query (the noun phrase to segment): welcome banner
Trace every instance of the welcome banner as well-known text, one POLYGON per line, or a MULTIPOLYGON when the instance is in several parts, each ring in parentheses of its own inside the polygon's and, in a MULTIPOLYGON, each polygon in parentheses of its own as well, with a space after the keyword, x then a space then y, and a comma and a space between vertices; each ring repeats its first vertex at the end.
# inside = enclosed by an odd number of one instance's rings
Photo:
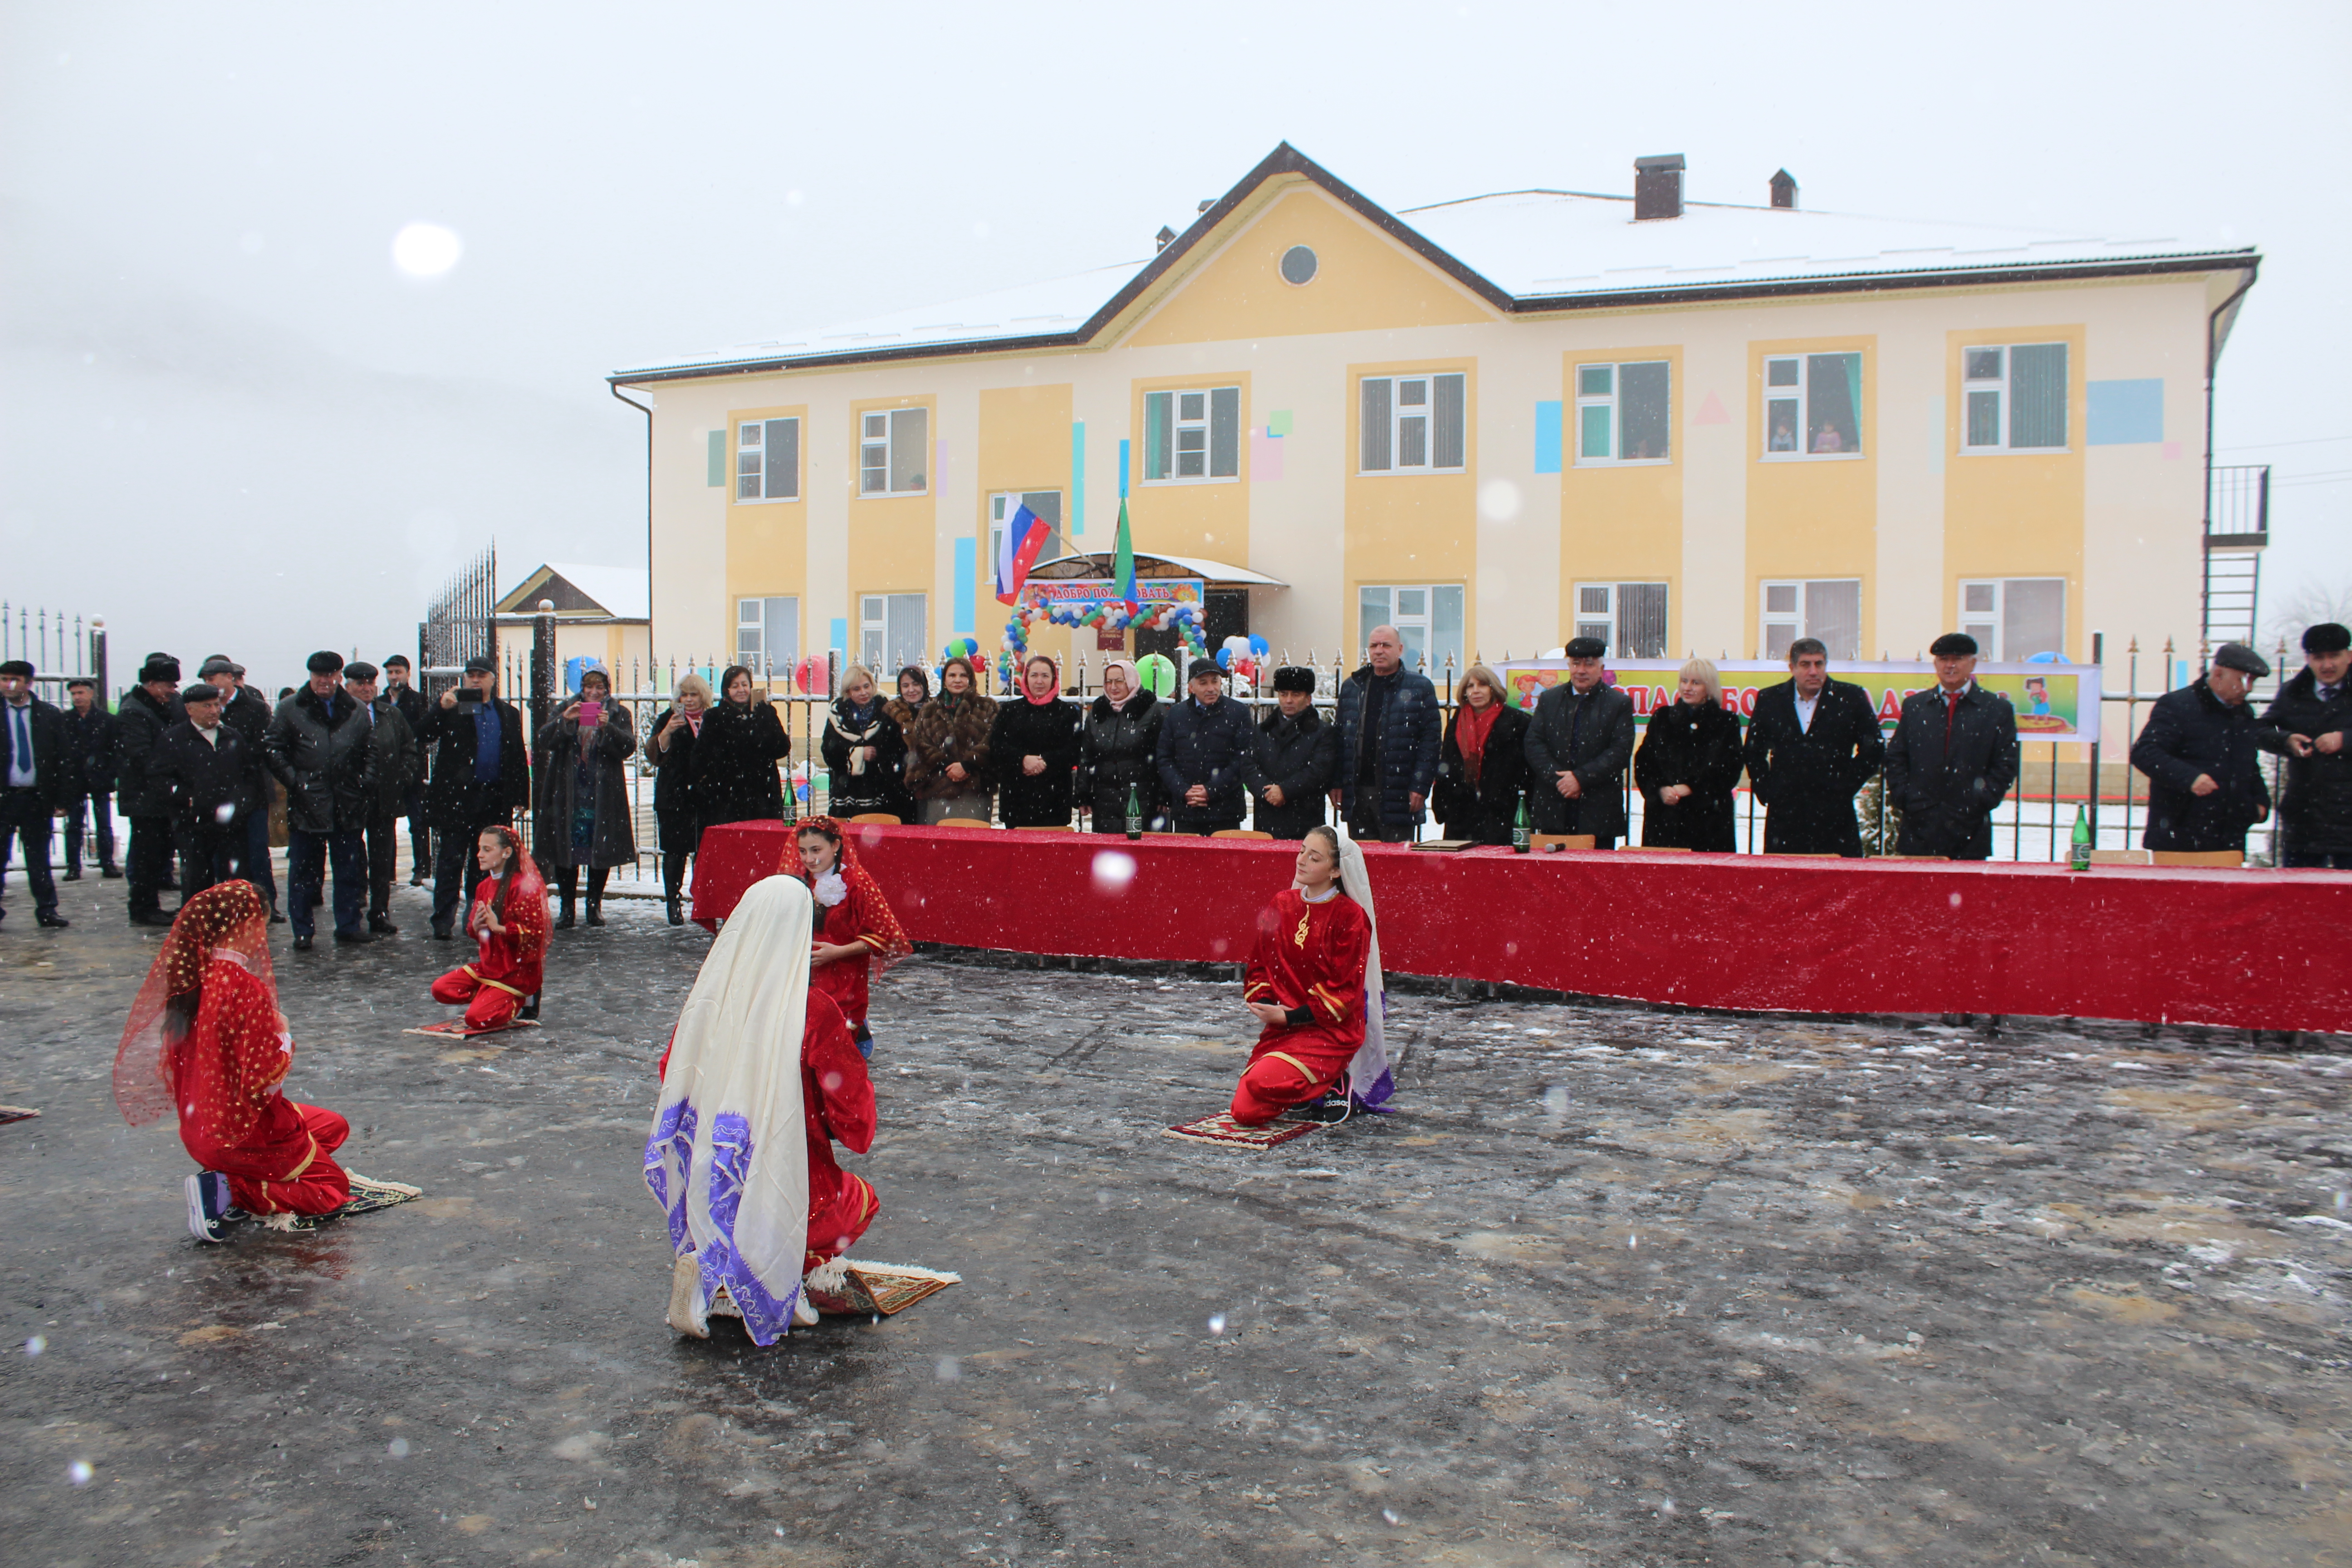
MULTIPOLYGON (((1981 686, 2008 699, 2016 712, 2020 741, 2086 742, 2096 739, 2102 690, 2099 667, 2057 663, 1979 663, 1974 678, 1981 686)), ((1905 697, 1937 684, 1931 663, 1833 663, 1830 677, 1864 688, 1884 728, 1893 728, 1905 697)), ((1637 722, 1675 701, 1680 660, 1605 660, 1603 679, 1623 689, 1633 702, 1637 722)), ((1766 687, 1790 679, 1786 665, 1759 661, 1720 664, 1724 706, 1745 719, 1752 716, 1759 695, 1766 687)), ((1515 660, 1497 665, 1511 705, 1531 710, 1543 690, 1569 679, 1565 659, 1515 660)))
MULTIPOLYGON (((1030 580, 1024 586, 1022 598, 1040 613, 1052 609, 1085 610, 1121 596, 1113 579, 1081 579, 1030 580)), ((1136 585, 1138 600, 1146 606, 1165 603, 1201 605, 1204 599, 1205 580, 1197 578, 1138 579, 1136 585)))

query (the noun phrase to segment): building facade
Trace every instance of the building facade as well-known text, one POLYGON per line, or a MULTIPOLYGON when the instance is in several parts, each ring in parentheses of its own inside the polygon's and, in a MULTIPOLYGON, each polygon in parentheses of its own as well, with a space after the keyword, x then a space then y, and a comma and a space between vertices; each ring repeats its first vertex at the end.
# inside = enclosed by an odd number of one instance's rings
MULTIPOLYGON (((1053 556, 1109 552, 1124 487, 1138 552, 1192 562, 1223 608, 1212 626, 1263 635, 1278 655, 1357 658, 1371 625, 1391 621, 1436 667, 1601 635, 1619 657, 1778 657, 1794 637, 1821 637, 1839 658, 1914 657, 1941 630, 1967 626, 1993 658, 2089 657, 2090 635, 2196 637, 2211 369, 2259 260, 2253 252, 1804 212, 1784 172, 1754 207, 1684 202, 1680 158, 1640 160, 1633 198, 1533 190, 1389 213, 1286 144, 1142 262, 810 335, 617 372, 615 388, 651 406, 652 616, 666 657, 727 651, 782 668, 809 654, 896 665, 966 634, 995 651, 1007 617, 994 593, 992 531, 1024 503, 1056 531, 1053 556)), ((1066 650, 1072 633, 1039 627, 1036 646, 1066 650)))

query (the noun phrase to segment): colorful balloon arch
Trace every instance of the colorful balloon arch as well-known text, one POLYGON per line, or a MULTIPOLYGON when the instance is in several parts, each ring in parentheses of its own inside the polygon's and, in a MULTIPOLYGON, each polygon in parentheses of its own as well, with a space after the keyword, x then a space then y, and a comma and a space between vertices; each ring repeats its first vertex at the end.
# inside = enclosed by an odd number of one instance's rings
POLYGON ((1027 652, 1031 626, 1041 617, 1052 625, 1077 628, 1175 630, 1193 658, 1208 658, 1200 605, 1189 603, 1161 603, 1143 609, 1128 601, 1103 601, 1082 606, 1039 606, 1024 600, 1006 622, 1003 650, 999 656, 1000 676, 1010 686, 1015 659, 1027 652))

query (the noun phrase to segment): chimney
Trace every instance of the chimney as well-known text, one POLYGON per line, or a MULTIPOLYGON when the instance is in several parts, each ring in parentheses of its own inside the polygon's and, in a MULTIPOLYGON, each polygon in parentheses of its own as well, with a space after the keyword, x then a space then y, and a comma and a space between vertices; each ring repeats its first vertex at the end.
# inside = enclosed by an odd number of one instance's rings
POLYGON ((1677 218, 1683 215, 1682 174, 1685 166, 1683 155, 1675 154, 1636 158, 1635 221, 1677 218))
POLYGON ((1769 183, 1770 205, 1774 209, 1797 210, 1798 184, 1792 175, 1783 167, 1772 176, 1769 183))
POLYGON ((1163 226, 1156 237, 1156 248, 1162 249, 1177 237, 1171 227, 1163 226))

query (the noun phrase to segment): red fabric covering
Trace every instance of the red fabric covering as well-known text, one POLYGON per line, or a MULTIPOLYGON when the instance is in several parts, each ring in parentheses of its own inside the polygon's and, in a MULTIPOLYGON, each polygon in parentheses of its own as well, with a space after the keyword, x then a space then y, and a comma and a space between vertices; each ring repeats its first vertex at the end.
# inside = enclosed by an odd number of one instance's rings
POLYGON ((432 999, 448 1005, 467 1005, 465 1022, 469 1029, 497 1028, 510 1020, 519 1011, 524 998, 499 985, 486 983, 471 965, 453 970, 437 978, 431 986, 432 999))
POLYGON ((329 1214, 350 1199, 349 1177, 331 1156, 349 1136, 347 1119, 331 1110, 298 1104, 274 1092, 241 1142, 230 1146, 214 1142, 184 1119, 180 1126, 184 1146, 203 1168, 226 1173, 235 1205, 257 1215, 286 1211, 299 1215, 329 1214))
POLYGON ((1281 889, 1257 917, 1255 942, 1244 970, 1244 1001, 1307 1011, 1308 1023, 1265 1025, 1235 1091, 1232 1112, 1236 1121, 1259 1124, 1328 1090, 1361 1045, 1365 1034, 1364 987, 1371 927, 1362 910, 1343 893, 1312 905, 1294 888, 1281 889))
POLYGON ((864 1058, 859 1055, 841 1010, 824 994, 810 991, 802 1051, 810 1200, 807 1234, 808 1268, 815 1267, 845 1251, 866 1229, 878 1211, 878 1198, 869 1184, 837 1165, 831 1146, 835 1140, 859 1154, 869 1151, 877 1126, 876 1101, 864 1058))
MULTIPOLYGON (((2079 874, 2048 866, 1611 852, 1515 855, 1499 847, 1439 855, 1367 844, 1387 970, 1695 1006, 1800 1012, 1984 1013, 2182 1022, 2269 1029, 2352 1030, 2352 873, 2107 867, 2079 874)), ((862 825, 851 830, 912 939, 1041 953, 1239 963, 1251 934, 1244 911, 1290 882, 1296 846, 1151 835, 1136 843, 1087 835, 862 825)), ((695 918, 715 925, 754 880, 772 873, 784 824, 713 826, 699 843, 695 918)))
POLYGON ((196 1121, 207 1138, 233 1144, 251 1127, 290 1065, 291 1042, 277 1004, 268 940, 268 909, 250 882, 236 879, 209 887, 190 897, 178 913, 126 1019, 112 1077, 119 1107, 128 1122, 139 1126, 170 1112, 196 1121), (194 1062, 194 1072, 183 1082, 183 1070, 194 1062))

